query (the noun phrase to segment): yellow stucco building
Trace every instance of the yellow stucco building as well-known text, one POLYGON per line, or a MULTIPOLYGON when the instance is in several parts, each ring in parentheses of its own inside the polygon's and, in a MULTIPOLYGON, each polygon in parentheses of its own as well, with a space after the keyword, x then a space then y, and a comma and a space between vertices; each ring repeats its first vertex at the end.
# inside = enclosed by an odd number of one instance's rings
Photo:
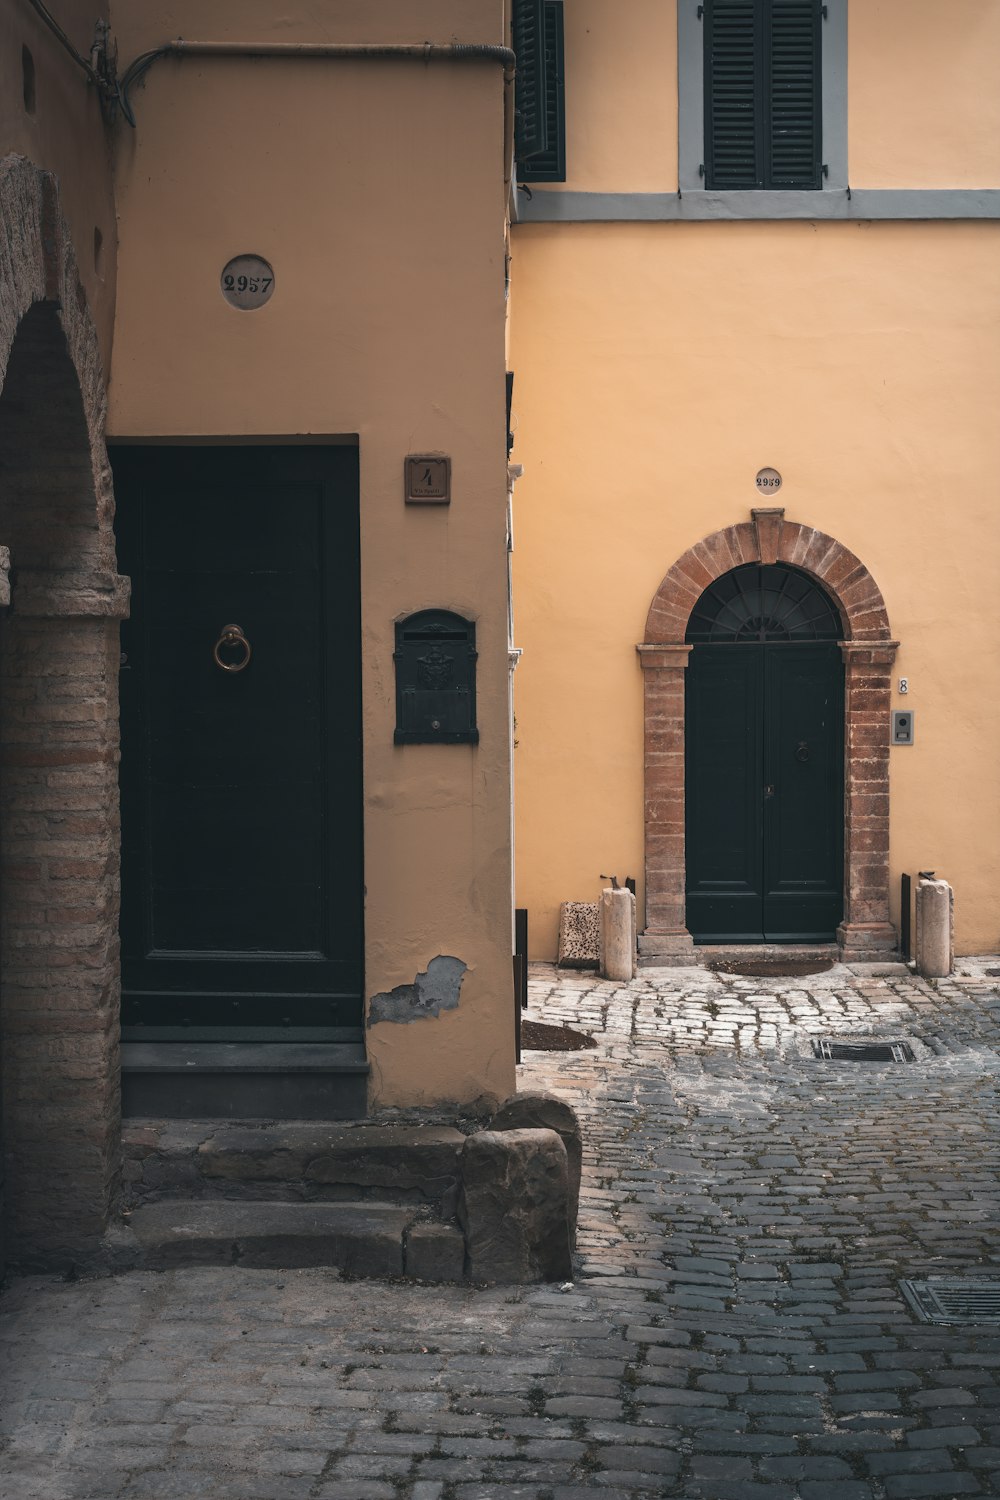
POLYGON ((516 490, 516 835, 519 905, 529 908, 535 957, 555 957, 560 902, 596 900, 601 871, 638 877, 640 951, 653 962, 690 962, 696 943, 836 940, 847 957, 886 956, 898 943, 900 874, 932 869, 954 885, 958 951, 986 951, 998 945, 998 562, 1000 203, 1000 10, 990 2, 718 0, 716 4, 571 1, 548 6, 551 139, 525 152, 513 239, 514 456, 525 468, 516 490))
POLYGON ((514 1091, 506 396, 507 240, 513 141, 513 53, 499 0, 297 6, 122 3, 44 7, 16 0, 1 14, 0 537, 4 593, 0 844, 3 850, 2 1032, 6 1225, 16 1258, 57 1259, 100 1237, 121 1178, 120 1114, 350 1119, 392 1107, 484 1109, 514 1091))

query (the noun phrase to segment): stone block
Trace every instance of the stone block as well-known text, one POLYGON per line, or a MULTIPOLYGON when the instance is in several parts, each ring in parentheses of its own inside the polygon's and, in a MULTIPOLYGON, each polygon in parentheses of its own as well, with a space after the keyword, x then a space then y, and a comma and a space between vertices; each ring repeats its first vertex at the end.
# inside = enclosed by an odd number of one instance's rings
POLYGON ((460 1155, 466 1138, 456 1128, 440 1126, 382 1126, 363 1123, 357 1126, 302 1125, 293 1122, 257 1130, 237 1126, 219 1129, 198 1149, 199 1168, 206 1178, 251 1182, 275 1181, 419 1192, 429 1200, 438 1200, 458 1178, 460 1155))
POLYGON ((213 1264, 287 1268, 332 1265, 356 1276, 397 1276, 403 1272, 402 1239, 411 1215, 406 1209, 380 1204, 304 1204, 277 1202, 165 1202, 140 1207, 131 1216, 130 1225, 139 1253, 139 1264, 151 1269, 213 1264))
POLYGON ((465 1257, 465 1238, 458 1226, 432 1221, 414 1223, 405 1238, 404 1259, 404 1273, 419 1280, 431 1282, 460 1282, 464 1279, 465 1257))
POLYGON ((568 1183, 567 1206, 570 1240, 571 1245, 575 1244, 582 1166, 582 1136, 578 1119, 574 1110, 568 1103, 554 1095, 542 1092, 524 1092, 513 1096, 500 1106, 490 1123, 490 1131, 503 1131, 533 1129, 554 1130, 562 1139, 567 1155, 568 1183))
POLYGON ((596 968, 599 960, 600 928, 598 903, 564 902, 560 908, 558 952, 558 966, 565 968, 596 968))
POLYGON ((566 1149, 560 1136, 553 1130, 478 1131, 466 1140, 462 1161, 463 1183, 458 1215, 466 1236, 469 1275, 475 1280, 515 1283, 570 1279, 572 1271, 568 1205, 568 1166, 566 1149))

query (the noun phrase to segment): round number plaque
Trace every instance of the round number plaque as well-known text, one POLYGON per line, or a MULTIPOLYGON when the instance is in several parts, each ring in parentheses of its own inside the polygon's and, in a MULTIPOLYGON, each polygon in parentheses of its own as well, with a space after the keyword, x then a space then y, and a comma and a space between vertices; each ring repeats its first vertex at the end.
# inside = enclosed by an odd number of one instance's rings
POLYGON ((270 298, 274 289, 274 273, 272 267, 262 257, 251 254, 236 256, 228 262, 221 273, 220 286, 223 295, 229 304, 241 310, 252 310, 263 306, 270 298))
POLYGON ((756 489, 763 494, 770 494, 775 492, 781 487, 782 481, 781 476, 774 468, 764 467, 756 474, 756 489))

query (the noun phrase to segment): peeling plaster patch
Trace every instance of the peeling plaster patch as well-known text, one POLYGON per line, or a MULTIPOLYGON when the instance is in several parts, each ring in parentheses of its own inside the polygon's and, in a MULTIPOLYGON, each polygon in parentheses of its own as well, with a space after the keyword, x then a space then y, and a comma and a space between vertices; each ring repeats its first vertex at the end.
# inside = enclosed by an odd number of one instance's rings
POLYGON ((398 986, 386 993, 375 994, 370 1000, 368 1022, 369 1027, 382 1021, 407 1022, 438 1015, 441 1011, 458 1008, 460 991, 467 965, 456 957, 439 955, 431 960, 426 971, 417 973, 414 984, 398 986))

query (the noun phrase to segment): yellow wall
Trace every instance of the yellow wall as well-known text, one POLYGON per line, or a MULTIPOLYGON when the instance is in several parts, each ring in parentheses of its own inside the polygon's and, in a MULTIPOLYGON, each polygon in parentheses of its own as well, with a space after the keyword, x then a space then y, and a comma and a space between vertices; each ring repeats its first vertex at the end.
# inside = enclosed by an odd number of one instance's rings
MULTIPOLYGON (((1000 4, 988 0, 848 0, 848 124, 849 182, 855 188, 1000 187, 1000 4)), ((677 0, 564 0, 567 183, 539 185, 538 191, 673 192, 677 190, 677 0)))
MULTIPOLYGON (((367 992, 371 995, 412 981, 436 954, 454 955, 469 964, 458 1010, 408 1024, 381 1022, 368 1033, 376 1103, 425 1103, 508 1094, 513 1086, 505 552, 504 227, 501 69, 494 63, 170 60, 158 62, 134 97, 138 131, 120 132, 117 171, 120 241, 118 321, 110 395, 112 439, 359 435, 361 482, 367 992), (394 620, 428 605, 452 607, 477 619, 480 746, 394 746, 394 620), (429 450, 449 451, 454 461, 451 508, 405 508, 401 497, 404 455, 429 450), (275 294, 258 312, 236 312, 220 296, 219 275, 228 258, 258 252, 274 265, 275 294)), ((201 39, 502 42, 501 5, 484 0, 424 5, 334 3, 292 25, 259 0, 211 25, 201 4, 116 8, 115 20, 124 59, 176 33, 201 39)))
POLYGON ((823 529, 858 554, 884 593, 893 635, 902 643, 893 676, 911 679, 906 706, 916 713, 915 745, 891 751, 891 843, 894 895, 900 872, 932 867, 955 884, 958 944, 966 953, 1000 946, 1000 780, 1000 640, 996 627, 1000 558, 995 479, 1000 468, 1000 229, 992 224, 791 224, 521 225, 515 233, 516 307, 513 328, 517 438, 513 457, 526 468, 516 491, 516 641, 525 651, 515 677, 518 903, 529 908, 535 957, 554 956, 559 902, 596 899, 601 871, 642 876, 642 681, 636 653, 650 602, 666 569, 700 537, 748 516, 754 504, 784 504, 789 519, 823 529), (767 464, 785 480, 777 500, 759 501, 753 478, 767 464))
POLYGON ((677 188, 677 27, 675 3, 663 0, 564 0, 567 184, 544 184, 544 190, 670 192, 677 188))
MULTIPOLYGON (((106 371, 110 360, 115 287, 115 221, 110 158, 110 133, 103 124, 97 96, 82 72, 26 3, 0 5, 0 154, 17 153, 58 177, 60 205, 71 231, 81 280, 96 327, 106 371), (25 110, 21 49, 27 48, 35 65, 35 113, 25 110), (100 251, 96 254, 95 229, 100 233, 100 251)), ((67 0, 58 7, 59 22, 78 51, 89 58, 96 17, 107 14, 107 6, 85 0, 67 0)))
POLYGON ((849 143, 850 183, 856 187, 1000 187, 1000 6, 989 0, 853 0, 849 12, 849 143))

